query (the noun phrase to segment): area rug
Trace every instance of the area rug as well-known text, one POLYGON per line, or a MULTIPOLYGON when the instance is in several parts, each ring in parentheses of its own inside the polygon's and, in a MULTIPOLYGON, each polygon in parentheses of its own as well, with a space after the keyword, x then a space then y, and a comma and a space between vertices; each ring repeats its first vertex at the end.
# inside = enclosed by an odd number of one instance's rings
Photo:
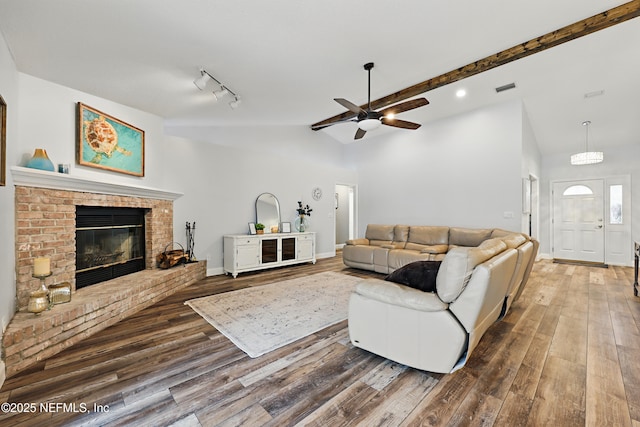
POLYGON ((361 278, 334 272, 324 272, 312 275, 191 300, 184 302, 189 306, 252 358, 260 356, 341 321, 347 318, 349 296, 361 278))

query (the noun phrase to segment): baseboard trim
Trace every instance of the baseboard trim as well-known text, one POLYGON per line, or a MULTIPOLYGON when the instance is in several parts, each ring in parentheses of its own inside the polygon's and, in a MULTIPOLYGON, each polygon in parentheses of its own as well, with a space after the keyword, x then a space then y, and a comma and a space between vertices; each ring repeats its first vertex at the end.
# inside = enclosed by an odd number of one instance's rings
POLYGON ((336 253, 334 252, 329 252, 325 253, 322 253, 316 254, 316 258, 319 259, 327 258, 331 258, 336 256, 336 253))
POLYGON ((582 266, 591 267, 604 268, 608 268, 608 265, 604 263, 596 262, 592 262, 576 260, 558 259, 553 258, 553 263, 562 264, 582 266))

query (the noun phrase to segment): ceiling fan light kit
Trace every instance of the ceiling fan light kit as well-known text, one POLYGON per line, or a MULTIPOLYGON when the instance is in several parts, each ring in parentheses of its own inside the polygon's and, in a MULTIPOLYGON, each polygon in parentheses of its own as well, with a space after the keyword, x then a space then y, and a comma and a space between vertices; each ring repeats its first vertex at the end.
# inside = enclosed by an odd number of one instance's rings
POLYGON ((370 131, 378 128, 383 123, 378 119, 370 118, 372 119, 364 119, 358 122, 358 127, 363 130, 366 131, 370 131))
POLYGON ((426 105, 430 102, 424 98, 420 98, 403 102, 386 108, 380 111, 373 110, 371 107, 371 70, 374 66, 373 62, 364 64, 364 68, 368 73, 368 102, 365 109, 343 98, 334 98, 334 100, 354 114, 356 118, 350 117, 319 125, 312 126, 312 130, 318 130, 336 124, 346 122, 356 122, 358 126, 354 139, 360 139, 369 131, 374 130, 383 125, 412 130, 418 129, 421 125, 417 123, 396 119, 394 115, 426 105))
POLYGON ((603 152, 599 151, 589 151, 588 146, 588 129, 591 122, 589 121, 585 121, 581 124, 586 127, 585 151, 572 155, 571 156, 571 165, 586 165, 595 164, 603 162, 604 156, 603 152))
POLYGON ((237 108, 240 103, 240 96, 238 95, 217 79, 203 68, 200 68, 200 76, 193 81, 195 85, 199 90, 204 91, 211 80, 219 87, 217 90, 212 90, 214 102, 216 102, 223 97, 229 93, 234 99, 228 105, 233 109, 237 108))

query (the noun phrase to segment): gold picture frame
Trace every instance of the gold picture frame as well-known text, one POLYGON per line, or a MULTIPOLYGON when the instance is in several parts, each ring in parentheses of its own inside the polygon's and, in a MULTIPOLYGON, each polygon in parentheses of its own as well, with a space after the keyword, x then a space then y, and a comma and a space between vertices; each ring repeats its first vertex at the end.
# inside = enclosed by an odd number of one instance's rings
POLYGON ((0 186, 6 186, 6 120, 7 104, 0 94, 0 186))
POLYGON ((144 176, 145 158, 145 135, 144 131, 78 101, 77 116, 77 164, 137 176, 144 176))

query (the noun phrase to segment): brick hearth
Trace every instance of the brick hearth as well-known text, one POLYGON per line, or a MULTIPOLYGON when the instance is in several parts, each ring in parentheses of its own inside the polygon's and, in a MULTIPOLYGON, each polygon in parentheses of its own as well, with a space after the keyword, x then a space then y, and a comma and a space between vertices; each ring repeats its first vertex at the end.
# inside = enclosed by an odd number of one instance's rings
POLYGON ((3 341, 7 373, 8 377, 40 361, 145 308, 206 276, 206 262, 198 262, 182 265, 166 270, 156 269, 143 271, 124 276, 81 289, 74 293, 71 302, 57 305, 39 315, 23 311, 16 313, 4 334, 3 341))
POLYGON ((13 167, 16 203, 16 305, 18 310, 3 336, 3 351, 8 377, 45 358, 57 353, 65 348, 170 295, 179 289, 205 277, 206 273, 206 262, 199 262, 162 270, 155 267, 155 258, 173 239, 173 201, 179 194, 140 187, 108 184, 65 175, 13 167), (145 270, 97 284, 75 291, 75 213, 77 205, 145 208, 145 251, 147 255, 145 270), (46 285, 68 281, 72 288, 72 302, 57 305, 37 316, 26 311, 29 293, 40 288, 40 280, 32 278, 34 259, 42 256, 51 258, 52 276, 46 279, 46 285), (160 197, 150 199, 147 194, 160 197))

